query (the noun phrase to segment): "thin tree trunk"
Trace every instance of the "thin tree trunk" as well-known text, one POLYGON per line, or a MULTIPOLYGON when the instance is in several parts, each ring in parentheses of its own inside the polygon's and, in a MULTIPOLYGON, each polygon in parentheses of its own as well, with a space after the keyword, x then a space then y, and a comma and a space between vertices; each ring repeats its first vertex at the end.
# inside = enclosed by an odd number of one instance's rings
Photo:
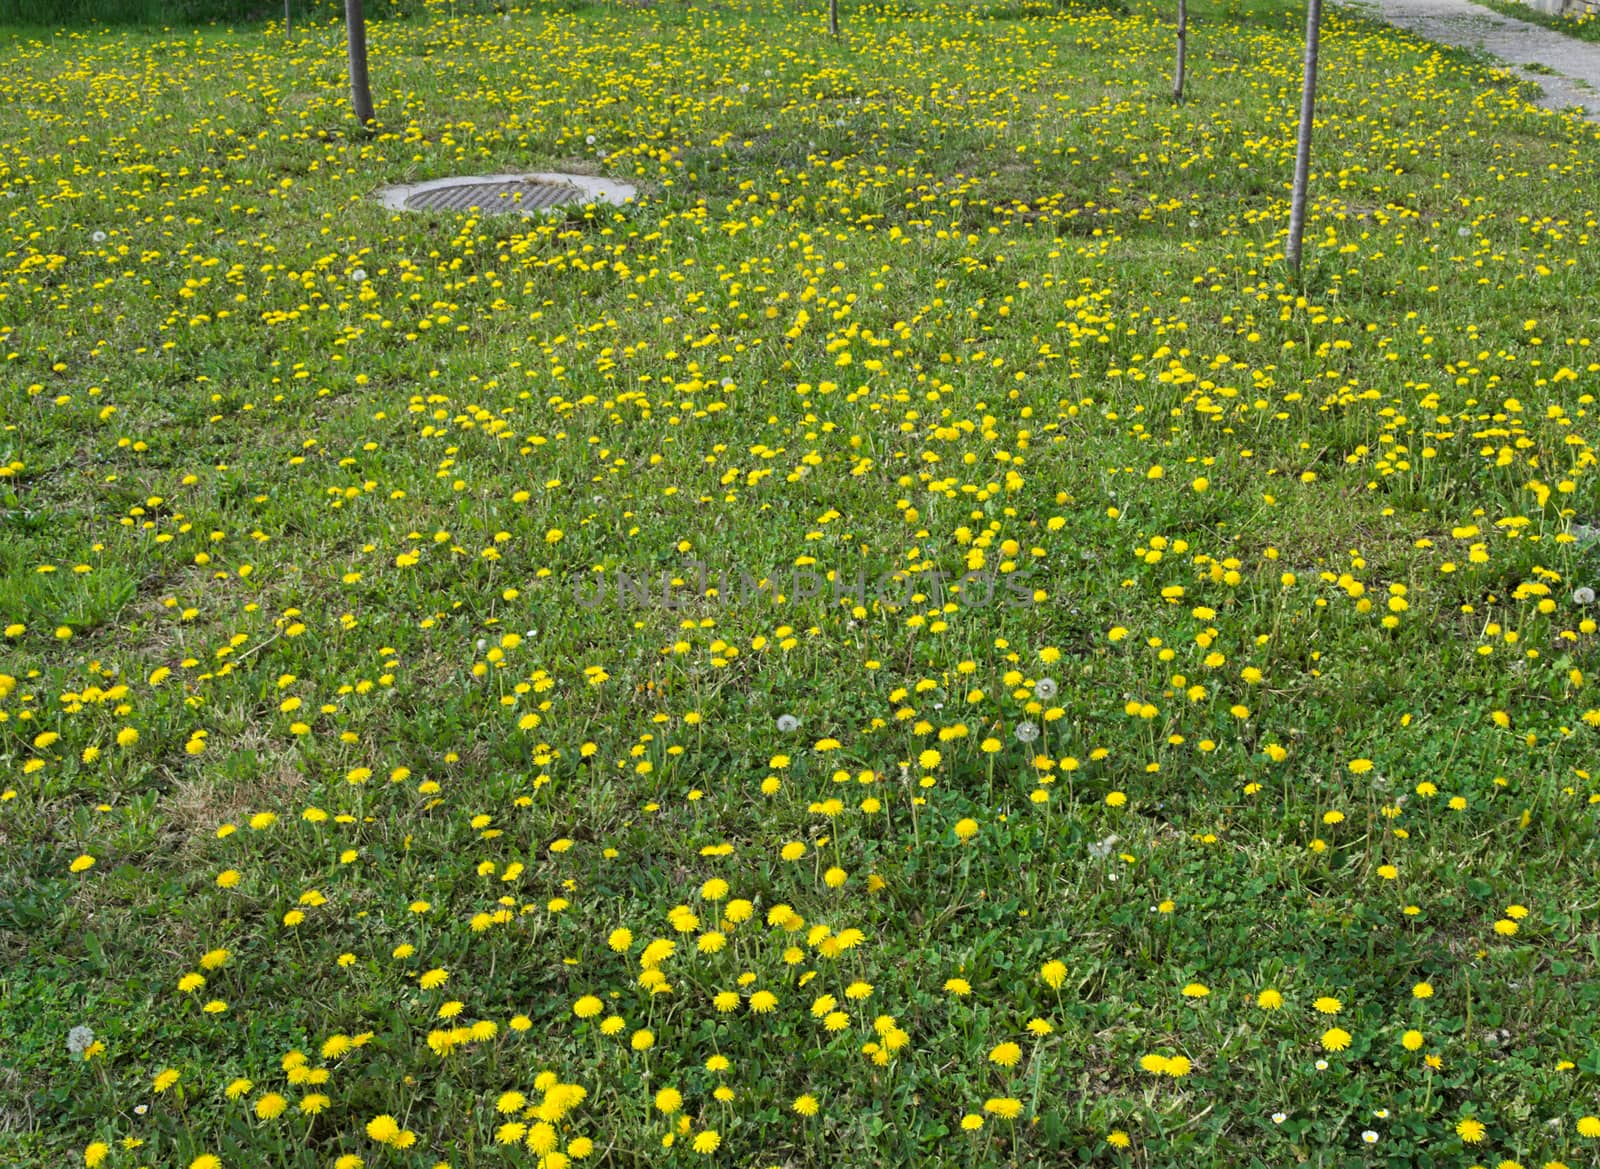
POLYGON ((357 120, 365 126, 376 122, 369 81, 363 0, 345 0, 345 14, 347 30, 348 67, 353 111, 357 120))
POLYGON ((284 4, 285 16, 285 34, 287 39, 291 34, 291 4, 292 0, 285 0, 284 4))
POLYGON ((839 25, 838 4, 838 0, 829 0, 829 10, 828 8, 830 34, 837 39, 840 34, 839 25))
POLYGON ((1183 98, 1186 70, 1187 36, 1187 0, 1178 0, 1177 41, 1173 93, 1173 101, 1181 103, 1183 98))
POLYGON ((1298 273, 1300 269, 1310 165, 1310 157, 1319 51, 1321 0, 1307 0, 1307 18, 1304 60, 1304 77, 1291 204, 1291 212, 1286 256, 1289 266, 1298 273))

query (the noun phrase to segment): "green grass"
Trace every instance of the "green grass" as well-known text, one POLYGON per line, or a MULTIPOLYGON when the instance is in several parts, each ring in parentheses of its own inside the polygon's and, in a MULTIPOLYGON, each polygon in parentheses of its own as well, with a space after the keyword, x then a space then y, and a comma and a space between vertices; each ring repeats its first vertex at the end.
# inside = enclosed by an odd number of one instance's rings
MULTIPOLYGON (((280 21, 284 10, 283 0, 123 0, 0 0, 0 24, 8 32, 26 29, 54 30, 63 27, 146 25, 165 28, 223 23, 280 21)), ((365 0, 363 7, 368 20, 403 19, 425 15, 437 0, 365 0)), ((289 9, 292 22, 342 20, 343 0, 290 0, 289 9)), ((469 13, 504 12, 508 6, 493 0, 456 0, 455 5, 444 5, 451 16, 469 13)))
POLYGON ((1513 0, 1473 0, 1475 2, 1508 16, 1536 23, 1574 37, 1591 41, 1600 41, 1600 15, 1590 12, 1568 15, 1544 12, 1513 0))
MULTIPOLYGON (((263 20, 283 13, 282 0, 276 5, 260 0, 179 0, 178 4, 164 0, 0 0, 0 24, 39 28, 80 25, 119 25, 142 24, 162 26, 179 26, 214 21, 263 20)), ((293 17, 304 18, 308 6, 304 0, 296 0, 291 9, 293 17)))
POLYGON ((0 1163, 178 1166, 603 1165, 1588 1165, 1600 1070, 1594 686, 1596 466, 1597 132, 1474 62, 1336 12, 1328 16, 1304 276, 1281 262, 1299 85, 1299 15, 1273 4, 1195 4, 1188 102, 1169 103, 1170 12, 1034 5, 848 7, 837 44, 817 11, 670 4, 468 13, 440 3, 371 27, 380 134, 362 136, 347 115, 340 25, 16 33, 0 61, 0 632, 0 1163), (638 184, 637 202, 530 221, 387 214, 368 197, 381 182, 520 169, 600 172, 638 184), (655 600, 617 602, 618 576, 650 577, 655 600), (992 573, 997 600, 952 590, 965 571, 992 573), (74 1058, 66 1038, 81 1023, 102 1046, 74 1058))

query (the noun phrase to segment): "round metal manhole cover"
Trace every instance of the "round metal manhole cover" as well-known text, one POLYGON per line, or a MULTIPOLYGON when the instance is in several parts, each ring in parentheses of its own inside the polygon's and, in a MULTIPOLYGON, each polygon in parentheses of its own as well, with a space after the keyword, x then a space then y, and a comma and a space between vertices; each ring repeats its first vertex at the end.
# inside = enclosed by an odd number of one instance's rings
POLYGON ((634 198, 635 190, 631 185, 592 176, 561 174, 507 174, 450 178, 384 188, 377 196, 391 210, 467 213, 481 215, 506 214, 534 215, 554 208, 602 203, 621 204, 634 198))

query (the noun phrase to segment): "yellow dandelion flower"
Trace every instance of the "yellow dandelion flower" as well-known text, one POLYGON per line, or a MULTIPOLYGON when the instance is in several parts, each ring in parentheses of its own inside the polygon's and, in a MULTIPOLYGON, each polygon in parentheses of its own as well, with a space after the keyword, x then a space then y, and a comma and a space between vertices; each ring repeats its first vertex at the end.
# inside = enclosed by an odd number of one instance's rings
POLYGON ((1004 1042, 992 1048, 988 1055, 990 1061, 1000 1067, 1011 1068, 1019 1062, 1022 1053, 1019 1045, 1014 1042, 1004 1042))
POLYGON ((1479 1121, 1472 1117, 1467 1117, 1460 1120, 1455 1127, 1455 1131, 1462 1141, 1468 1144, 1474 1144, 1482 1141, 1486 1132, 1486 1127, 1479 1121))

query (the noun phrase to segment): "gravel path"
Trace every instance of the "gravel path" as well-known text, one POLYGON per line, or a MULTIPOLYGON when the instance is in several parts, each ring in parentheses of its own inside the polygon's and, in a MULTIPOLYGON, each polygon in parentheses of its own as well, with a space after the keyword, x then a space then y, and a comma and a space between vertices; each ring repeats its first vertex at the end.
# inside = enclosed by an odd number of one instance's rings
POLYGON ((1340 0, 1349 8, 1371 14, 1431 41, 1460 48, 1483 50, 1507 63, 1509 73, 1541 86, 1544 95, 1537 104, 1553 110, 1582 105, 1587 120, 1600 122, 1600 44, 1583 41, 1536 24, 1507 17, 1464 0, 1340 0), (1525 69, 1530 65, 1556 70, 1555 75, 1525 69))

